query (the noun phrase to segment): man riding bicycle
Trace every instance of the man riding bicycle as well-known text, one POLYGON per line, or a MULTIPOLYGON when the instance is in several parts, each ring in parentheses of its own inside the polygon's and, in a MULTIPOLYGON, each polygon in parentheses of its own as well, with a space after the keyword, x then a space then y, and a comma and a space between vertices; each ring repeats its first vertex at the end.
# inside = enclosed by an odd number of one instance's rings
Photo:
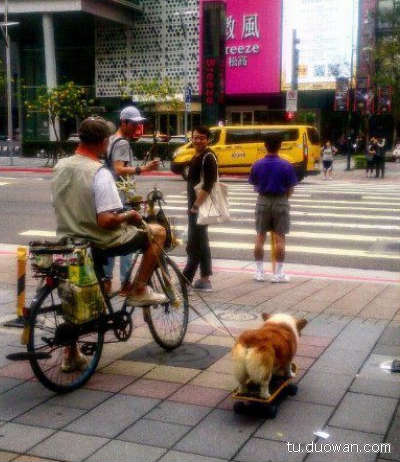
MULTIPOLYGON (((82 122, 78 131, 80 143, 74 155, 60 160, 55 166, 52 184, 52 194, 57 224, 57 238, 67 237, 85 239, 91 242, 95 259, 127 255, 140 249, 144 251, 139 269, 128 291, 127 304, 133 306, 144 306, 160 304, 167 301, 164 294, 154 292, 147 284, 155 267, 164 244, 166 235, 164 228, 156 224, 149 224, 149 233, 153 239, 148 239, 148 234, 138 227, 142 221, 140 214, 134 210, 124 211, 116 185, 111 173, 100 161, 106 154, 110 135, 108 126, 105 120, 99 117, 89 117, 82 122)), ((76 348, 66 352, 67 363, 78 363, 82 356, 76 348)), ((62 370, 69 369, 69 364, 62 370)))

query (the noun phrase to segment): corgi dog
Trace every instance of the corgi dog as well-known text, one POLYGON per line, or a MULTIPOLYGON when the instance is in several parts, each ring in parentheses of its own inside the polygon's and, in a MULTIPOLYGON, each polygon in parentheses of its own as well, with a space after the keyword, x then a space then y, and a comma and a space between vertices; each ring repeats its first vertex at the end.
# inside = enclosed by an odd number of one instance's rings
POLYGON ((247 393, 249 383, 260 386, 260 397, 267 399, 271 396, 269 386, 272 376, 294 377, 292 369, 292 361, 296 353, 301 330, 306 326, 307 320, 303 319, 299 320, 288 314, 279 313, 270 315, 265 313, 261 315, 265 323, 258 329, 246 330, 241 334, 232 350, 234 365, 234 374, 239 384, 238 393, 247 393))

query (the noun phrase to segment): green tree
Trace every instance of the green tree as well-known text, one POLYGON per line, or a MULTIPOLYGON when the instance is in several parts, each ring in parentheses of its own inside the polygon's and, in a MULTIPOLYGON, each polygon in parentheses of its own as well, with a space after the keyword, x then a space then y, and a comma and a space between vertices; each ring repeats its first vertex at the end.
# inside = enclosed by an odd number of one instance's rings
POLYGON ((400 113, 400 0, 393 0, 390 5, 390 8, 384 9, 379 9, 377 15, 377 23, 380 33, 378 34, 375 54, 376 74, 376 83, 378 87, 382 87, 386 86, 392 88, 392 111, 396 128, 399 133, 400 113))
POLYGON ((38 91, 35 100, 25 100, 25 106, 27 113, 27 117, 31 117, 35 114, 39 113, 44 114, 48 114, 49 120, 54 132, 56 139, 56 146, 53 161, 57 161, 59 155, 63 153, 61 134, 58 129, 57 120, 63 121, 72 120, 79 120, 83 119, 92 113, 91 106, 94 102, 88 98, 86 89, 77 85, 73 82, 69 82, 50 89, 46 87, 41 87, 38 91))
MULTIPOLYGON (((165 104, 170 112, 175 112, 183 107, 183 100, 181 96, 179 96, 179 90, 182 86, 179 81, 173 81, 166 77, 164 78, 158 78, 148 79, 142 78, 125 81, 121 81, 120 84, 121 93, 124 98, 133 99, 144 110, 153 114, 154 115, 156 104, 159 103, 165 104)), ((154 133, 155 131, 155 123, 154 125, 154 133)))

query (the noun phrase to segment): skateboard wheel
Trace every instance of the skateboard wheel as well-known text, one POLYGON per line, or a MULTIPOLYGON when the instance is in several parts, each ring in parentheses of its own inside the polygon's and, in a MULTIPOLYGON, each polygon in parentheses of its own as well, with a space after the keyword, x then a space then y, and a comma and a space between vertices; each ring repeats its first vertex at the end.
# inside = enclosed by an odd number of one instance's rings
POLYGON ((295 396, 297 394, 298 390, 298 389, 297 385, 293 384, 291 384, 287 386, 287 394, 291 396, 295 396))
POLYGON ((246 407, 245 403, 239 401, 235 403, 233 407, 234 412, 238 414, 244 414, 246 411, 246 407))

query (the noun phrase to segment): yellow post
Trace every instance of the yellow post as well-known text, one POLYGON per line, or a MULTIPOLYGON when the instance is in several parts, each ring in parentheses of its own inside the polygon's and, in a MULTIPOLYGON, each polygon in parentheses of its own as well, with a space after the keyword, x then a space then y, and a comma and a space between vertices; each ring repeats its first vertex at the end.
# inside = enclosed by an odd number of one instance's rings
POLYGON ((276 247, 275 240, 275 234, 272 230, 270 234, 270 239, 271 243, 270 245, 271 259, 272 269, 272 273, 275 274, 276 265, 276 261, 275 254, 276 256, 275 249, 275 245, 276 247))
POLYGON ((22 328, 25 324, 24 316, 25 298, 25 277, 26 273, 27 251, 25 247, 18 247, 17 252, 17 301, 16 312, 17 318, 6 322, 4 324, 5 327, 17 327, 22 328))
POLYGON ((17 317, 22 320, 23 316, 23 310, 25 306, 25 283, 26 269, 27 255, 27 251, 25 247, 18 247, 17 252, 17 313, 17 317))

